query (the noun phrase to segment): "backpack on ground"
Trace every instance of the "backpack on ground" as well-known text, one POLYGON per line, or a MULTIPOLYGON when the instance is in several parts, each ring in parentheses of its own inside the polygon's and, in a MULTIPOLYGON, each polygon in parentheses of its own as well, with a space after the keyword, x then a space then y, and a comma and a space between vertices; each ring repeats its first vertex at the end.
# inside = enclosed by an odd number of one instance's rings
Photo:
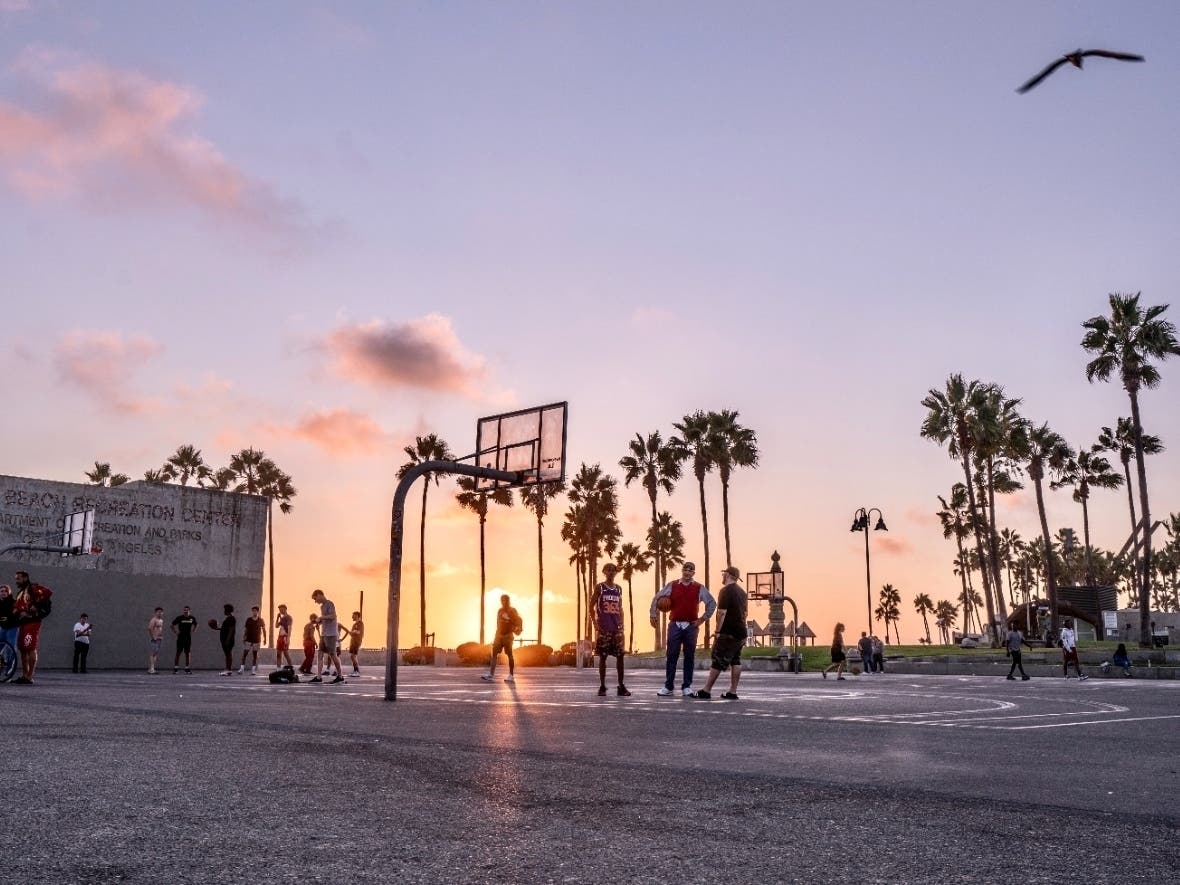
POLYGON ((292 665, 284 665, 282 668, 272 671, 268 676, 270 683, 275 684, 288 684, 299 683, 299 678, 292 665))

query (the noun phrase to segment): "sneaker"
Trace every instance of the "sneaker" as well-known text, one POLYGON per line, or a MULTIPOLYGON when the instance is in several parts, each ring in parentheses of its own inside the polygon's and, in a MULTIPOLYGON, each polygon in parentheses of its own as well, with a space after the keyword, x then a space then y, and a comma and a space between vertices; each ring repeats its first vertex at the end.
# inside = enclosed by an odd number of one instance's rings
POLYGON ((344 683, 345 681, 344 677, 338 675, 328 684, 335 684, 344 683))
POLYGON ((690 698, 696 697, 696 692, 689 687, 687 687, 682 689, 681 693, 683 697, 690 698))
POLYGON ((711 693, 703 689, 697 691, 691 695, 685 694, 686 697, 691 696, 700 699, 711 699, 711 693))
POLYGON ((607 689, 605 685, 601 685, 597 692, 597 696, 602 697, 607 695, 607 689))
POLYGON ((361 673, 357 670, 349 674, 350 677, 360 677, 361 673))
POLYGON ((153 669, 149 669, 147 672, 148 675, 157 675, 157 670, 153 669))
POLYGON ((1010 681, 1015 681, 1015 677, 1013 675, 1009 675, 1005 678, 1010 681))
POLYGON ((504 682, 508 684, 514 684, 515 680, 513 674, 504 679, 504 682))
POLYGON ((845 677, 841 675, 842 676, 838 676, 837 679, 839 681, 846 681, 845 677))
POLYGON ((494 681, 494 676, 490 674, 482 674, 480 677, 481 681, 490 682, 494 681))
POLYGON ((727 691, 721 695, 721 698, 727 700, 738 700, 739 696, 735 693, 730 691, 727 691))
MULTIPOLYGON (((174 666, 174 667, 172 671, 173 675, 177 674, 179 668, 174 666)), ((188 672, 187 669, 186 672, 188 672)))
POLYGON ((824 679, 826 679, 828 674, 826 670, 825 671, 821 671, 821 674, 824 679))
POLYGON ((629 697, 632 693, 623 685, 619 685, 617 689, 617 695, 623 697, 629 697))
POLYGON ((244 669, 244 665, 240 665, 236 672, 239 674, 244 674, 245 670, 244 669))
POLYGON ((317 676, 311 678, 308 682, 313 683, 322 683, 323 681, 322 677, 317 675, 317 676))
POLYGON ((226 670, 227 671, 222 671, 218 674, 221 676, 230 676, 232 675, 232 671, 226 670))
POLYGON ((0 683, 7 683, 13 680, 14 675, 9 673, 5 673, 0 676, 0 683))
POLYGON ((12 684, 16 684, 27 685, 32 684, 32 680, 28 679, 22 675, 12 680, 12 684))
POLYGON ((1032 678, 1031 677, 1027 675, 1025 675, 1021 677, 1022 681, 1028 681, 1032 678))
POLYGON ((192 675, 192 671, 190 668, 186 667, 183 672, 187 675, 192 675))
POLYGON ((1079 674, 1078 678, 1080 682, 1086 680, 1090 677, 1089 676, 1085 674, 1079 674))
POLYGON ((251 671, 251 675, 257 675, 257 666, 252 666, 251 671))
POLYGON ((663 697, 667 697, 672 695, 672 690, 667 688, 668 687, 663 687, 657 691, 657 696, 663 697))

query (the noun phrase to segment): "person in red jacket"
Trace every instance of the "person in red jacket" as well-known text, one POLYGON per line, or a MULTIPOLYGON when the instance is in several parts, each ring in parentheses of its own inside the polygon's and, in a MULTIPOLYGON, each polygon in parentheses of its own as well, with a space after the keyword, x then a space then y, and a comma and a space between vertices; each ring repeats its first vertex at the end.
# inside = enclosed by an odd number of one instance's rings
POLYGON ((682 578, 668 584, 653 598, 650 608, 650 622, 654 629, 658 624, 658 600, 662 597, 670 597, 671 607, 668 612, 668 634, 666 654, 666 677, 664 686, 657 693, 660 697, 672 696, 678 659, 682 649, 684 658, 681 692, 684 697, 695 697, 692 684, 696 645, 699 628, 712 616, 716 608, 716 602, 707 588, 694 580, 695 566, 692 562, 685 562, 682 567, 682 578), (700 606, 703 602, 705 606, 704 616, 700 616, 700 606))
POLYGON ((18 644, 22 665, 22 676, 13 680, 13 684, 33 684, 38 658, 39 632, 42 620, 49 614, 51 603, 52 591, 48 588, 31 582, 28 573, 24 571, 17 571, 14 576, 17 590, 13 609, 15 618, 19 625, 18 644))

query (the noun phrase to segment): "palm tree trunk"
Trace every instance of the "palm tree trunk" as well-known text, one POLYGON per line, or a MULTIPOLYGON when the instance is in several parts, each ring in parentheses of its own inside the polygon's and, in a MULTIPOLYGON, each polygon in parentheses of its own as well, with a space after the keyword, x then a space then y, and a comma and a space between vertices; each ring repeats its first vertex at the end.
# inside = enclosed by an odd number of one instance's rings
POLYGON ((485 517, 481 514, 479 523, 480 529, 480 595, 479 600, 480 622, 479 639, 480 645, 484 645, 485 631, 486 590, 485 549, 485 517))
MULTIPOLYGON (((703 474, 698 477, 699 485, 699 492, 703 539, 703 555, 705 580, 698 582, 706 585, 712 574, 710 567, 710 558, 704 478, 703 474)), ((705 625, 704 648, 710 648, 710 625, 707 619, 705 625)))
POLYGON ((542 644, 543 608, 543 589, 544 585, 543 572, 543 519, 540 506, 538 507, 537 530, 538 556, 538 615, 537 638, 538 645, 542 644))
POLYGON ((975 495, 968 458, 963 457, 963 464, 969 501, 969 517, 975 539, 977 554, 979 559, 984 598, 988 620, 988 626, 986 632, 991 638, 992 647, 999 647, 999 638, 995 625, 994 609, 991 592, 989 566, 983 551, 983 545, 978 523, 975 495))
POLYGON ((1140 524, 1143 530, 1142 580, 1140 586, 1140 648, 1150 648, 1152 639, 1150 632, 1150 593, 1152 549, 1151 544, 1151 523, 1139 407, 1136 390, 1129 386, 1128 391, 1131 402, 1138 481, 1142 514, 1140 524))
POLYGON ((728 568, 732 563, 730 537, 729 517, 728 494, 728 479, 723 476, 722 481, 723 532, 724 536, 726 564, 728 568))
POLYGON ((423 481, 422 505, 420 523, 420 549, 419 553, 420 565, 420 646, 425 648, 426 644, 426 580, 425 557, 425 534, 427 495, 429 484, 429 477, 425 477, 423 481))
POLYGON ((956 533, 956 538, 959 555, 959 571, 961 580, 964 605, 964 612, 963 633, 968 632, 969 590, 967 575, 968 565, 961 537, 956 533))
POLYGON ((582 657, 581 652, 582 626, 582 558, 580 554, 575 557, 576 599, 576 617, 575 624, 576 628, 575 643, 575 667, 580 669, 582 657))
POLYGON ((628 606, 629 610, 628 619, 628 649, 629 653, 634 653, 634 611, 632 582, 631 578, 628 578, 628 606))
POLYGON ((1059 624, 1056 575, 1050 536, 1043 494, 1042 479, 1038 476, 1034 481, 1039 518, 1041 527, 1045 561, 1045 588, 1050 610, 1050 630, 1055 638, 1059 630, 1059 624))
POLYGON ((1001 620, 1007 623, 1007 608, 1003 595, 1003 581, 999 558, 998 545, 998 534, 996 529, 995 504, 994 459, 990 457, 987 462, 988 468, 988 484, 987 495, 989 531, 989 548, 993 577, 993 584, 1001 620))
POLYGON ((1090 533, 1088 513, 1088 489, 1081 494, 1082 499, 1081 503, 1083 511, 1083 527, 1085 550, 1085 561, 1086 565, 1085 582, 1087 587, 1093 587, 1095 582, 1090 537, 1090 533))
MULTIPOLYGON (((654 586, 653 597, 658 594, 662 586, 663 560, 662 545, 658 530, 658 517, 656 495, 654 489, 649 491, 652 515, 652 538, 655 545, 654 580, 654 586)), ((655 650, 662 650, 661 633, 659 625, 654 628, 655 638, 655 650)))
POLYGON ((273 500, 268 496, 268 548, 269 570, 269 616, 267 636, 271 638, 270 646, 274 646, 275 642, 272 634, 274 621, 274 596, 275 574, 273 532, 273 500))
POLYGON ((1137 519, 1134 498, 1134 485, 1131 477, 1129 460, 1123 461, 1131 522, 1131 590, 1135 593, 1137 604, 1139 595, 1138 556, 1138 542, 1139 524, 1137 519))
POLYGON ((925 633, 928 645, 931 644, 931 637, 927 618, 925 610, 923 610, 922 615, 924 626, 925 633))

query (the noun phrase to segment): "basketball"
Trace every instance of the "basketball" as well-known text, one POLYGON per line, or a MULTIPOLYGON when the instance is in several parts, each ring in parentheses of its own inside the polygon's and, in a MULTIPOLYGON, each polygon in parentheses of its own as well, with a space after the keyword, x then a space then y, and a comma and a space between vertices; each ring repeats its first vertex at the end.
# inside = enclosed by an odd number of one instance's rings
POLYGON ((208 622, 208 625, 210 628, 215 630, 218 629, 218 623, 216 620, 211 618, 208 622))
POLYGON ((657 609, 661 612, 667 612, 671 610, 672 606, 672 601, 670 596, 662 596, 657 598, 656 605, 657 609))

